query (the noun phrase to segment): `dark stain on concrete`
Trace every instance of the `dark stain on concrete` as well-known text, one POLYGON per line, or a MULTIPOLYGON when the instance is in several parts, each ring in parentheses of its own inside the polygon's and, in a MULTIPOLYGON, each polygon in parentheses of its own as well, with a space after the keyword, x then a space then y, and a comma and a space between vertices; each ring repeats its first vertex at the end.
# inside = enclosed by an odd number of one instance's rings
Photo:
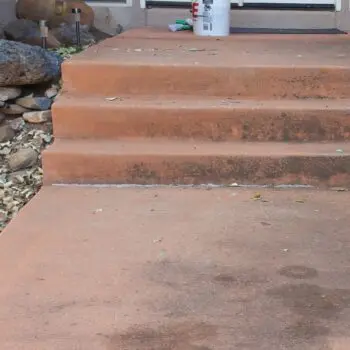
POLYGON ((140 163, 134 163, 131 167, 127 168, 128 176, 134 183, 157 183, 159 180, 159 178, 155 170, 154 170, 148 165, 142 162, 140 163))
MULTIPOLYGON (((171 318, 183 317, 189 314, 211 314, 214 308, 215 313, 222 309, 224 304, 238 305, 241 301, 245 303, 255 298, 259 288, 269 282, 265 276, 254 269, 235 269, 225 266, 221 266, 213 264, 188 264, 181 262, 164 260, 145 267, 145 275, 147 279, 163 288, 172 290, 161 300, 148 300, 149 307, 156 312, 161 312, 171 318)), ((231 317, 229 307, 224 312, 223 317, 231 317)))
POLYGON ((179 159, 172 162, 165 161, 148 163, 146 162, 132 164, 126 167, 124 178, 130 179, 130 182, 137 184, 163 184, 167 183, 180 184, 199 184, 204 183, 227 184, 234 182, 262 184, 276 184, 280 183, 287 184, 294 184, 299 182, 303 184, 325 186, 330 184, 334 185, 335 176, 341 179, 339 186, 347 186, 350 182, 350 156, 346 155, 342 156, 334 155, 336 156, 316 156, 310 157, 304 156, 268 157, 252 157, 246 156, 224 157, 199 157, 191 162, 184 159, 179 159))
POLYGON ((230 285, 237 282, 236 276, 235 278, 234 276, 227 274, 218 274, 218 275, 214 277, 214 281, 225 285, 230 285))
POLYGON ((324 288, 316 285, 304 283, 306 284, 286 284, 273 288, 268 291, 268 295, 272 296, 281 300, 285 306, 289 308, 294 312, 310 321, 321 319, 328 319, 336 317, 343 309, 350 307, 350 290, 346 289, 334 289, 324 288))
MULTIPOLYGON (((234 268, 213 263, 173 261, 167 259, 149 264, 143 268, 145 277, 149 282, 156 283, 162 292, 161 297, 147 298, 144 302, 153 313, 164 316, 164 320, 178 321, 195 315, 197 319, 204 319, 217 327, 217 337, 211 340, 210 347, 214 349, 213 344, 227 344, 222 348, 253 350, 332 350, 328 337, 343 334, 348 335, 348 326, 337 321, 343 310, 350 307, 350 290, 326 288, 313 284, 276 284, 264 274, 263 269, 243 268, 234 268)), ((280 269, 278 273, 281 283, 287 277, 296 281, 319 277, 317 272, 314 268, 297 265, 291 265, 280 269)), ((140 346, 140 350, 147 349, 180 349, 201 350, 207 348, 193 347, 194 342, 176 343, 170 346, 166 335, 164 347, 153 346, 153 340, 149 340, 150 348, 140 346)), ((137 348, 138 343, 133 347, 123 346, 127 350, 137 348)), ((115 344, 124 345, 119 338, 113 338, 118 340, 115 344)))
POLYGON ((178 323, 163 325, 157 328, 151 328, 143 325, 135 326, 122 333, 117 332, 110 337, 108 349, 113 350, 215 350, 211 348, 201 344, 216 336, 216 327, 205 323, 193 323, 185 322, 183 323, 178 323))
POLYGON ((269 282, 265 276, 254 269, 234 269, 226 266, 222 266, 214 264, 209 264, 204 266, 201 264, 196 264, 190 265, 183 263, 175 262, 167 260, 163 260, 149 267, 147 274, 152 281, 168 286, 172 287, 178 290, 185 288, 199 287, 204 284, 220 286, 224 287, 231 286, 250 286, 269 282))
POLYGON ((307 267, 305 266, 298 265, 294 265, 292 266, 288 266, 284 267, 279 270, 279 274, 286 277, 296 279, 307 279, 314 278, 318 276, 318 273, 316 269, 307 267))
POLYGON ((324 326, 319 322, 315 320, 302 319, 284 328, 280 335, 282 343, 298 343, 307 341, 311 341, 318 337, 324 337, 330 335, 330 329, 324 326))

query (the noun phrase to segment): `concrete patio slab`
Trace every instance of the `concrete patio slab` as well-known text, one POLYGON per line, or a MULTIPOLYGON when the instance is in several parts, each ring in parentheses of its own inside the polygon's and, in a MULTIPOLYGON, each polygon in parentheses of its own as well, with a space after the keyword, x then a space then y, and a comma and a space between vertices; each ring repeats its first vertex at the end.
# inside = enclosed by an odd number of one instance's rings
POLYGON ((59 187, 45 187, 8 227, 0 238, 0 350, 234 350, 346 350, 350 348, 350 269, 349 236, 350 212, 348 192, 297 190, 273 190, 226 188, 211 189, 59 187))

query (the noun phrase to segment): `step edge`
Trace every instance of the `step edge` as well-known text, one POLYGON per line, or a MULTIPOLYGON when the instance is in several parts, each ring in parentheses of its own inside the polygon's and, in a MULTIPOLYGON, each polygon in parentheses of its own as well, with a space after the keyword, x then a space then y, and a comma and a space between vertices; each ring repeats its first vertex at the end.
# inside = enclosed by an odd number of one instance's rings
POLYGON ((90 156, 108 156, 129 157, 133 156, 138 157, 148 156, 161 157, 167 156, 171 157, 182 156, 194 157, 213 156, 234 157, 238 156, 247 157, 296 157, 300 156, 317 157, 321 156, 334 157, 350 157, 350 151, 344 151, 343 148, 350 148, 350 143, 344 142, 310 142, 300 143, 268 142, 242 142, 238 141, 226 142, 213 142, 173 140, 169 141, 158 138, 144 141, 139 139, 120 139, 116 140, 88 139, 55 139, 54 143, 47 148, 42 155, 60 155, 64 154, 77 156, 86 154, 90 156), (312 146, 320 146, 325 149, 332 149, 332 151, 327 151, 313 152, 306 150, 312 146), (154 149, 158 149, 165 146, 175 148, 171 153, 151 151, 154 149), (201 146, 212 150, 211 152, 200 150, 201 146), (235 145, 242 147, 239 149, 233 150, 235 145), (225 151, 219 151, 220 147, 225 147, 225 151), (271 153, 271 149, 275 149, 279 151, 271 153), (256 148, 260 152, 251 152, 256 148), (124 147, 124 149, 117 149, 117 147, 124 147), (128 149, 128 144, 133 150, 128 149), (218 151, 213 151, 214 146, 218 151), (183 147, 187 148, 181 148, 180 152, 178 147, 183 147), (282 145, 286 150, 281 149, 282 145), (270 149, 270 153, 265 151, 270 149), (149 150, 145 148, 150 146, 149 150), (75 149, 74 145, 79 148, 75 149), (226 150, 230 147, 230 151, 226 150), (110 151, 111 148, 115 150, 110 151))
POLYGON ((55 102, 52 107, 53 111, 59 111, 66 108, 75 108, 118 109, 131 108, 135 110, 150 109, 158 109, 162 110, 166 109, 187 110, 185 109, 202 110, 216 110, 220 109, 225 110, 269 110, 322 111, 326 110, 329 111, 348 111, 350 115, 350 99, 317 99, 313 98, 307 99, 286 99, 270 100, 248 99, 238 99, 214 97, 206 98, 203 106, 199 103, 195 103, 195 98, 201 99, 201 96, 193 96, 193 99, 174 95, 174 99, 169 96, 164 96, 164 99, 144 100, 145 96, 139 96, 142 98, 117 96, 116 99, 120 98, 122 100, 110 101, 107 99, 115 96, 106 97, 100 96, 75 96, 69 97, 61 96, 55 102), (210 105, 211 101, 214 105, 210 105))

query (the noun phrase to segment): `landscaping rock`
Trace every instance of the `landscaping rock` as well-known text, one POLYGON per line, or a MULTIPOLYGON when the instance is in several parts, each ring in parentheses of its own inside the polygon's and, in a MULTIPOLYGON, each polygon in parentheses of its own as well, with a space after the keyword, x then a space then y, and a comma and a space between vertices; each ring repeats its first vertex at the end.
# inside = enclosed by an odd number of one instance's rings
MULTIPOLYGON (((7 39, 16 41, 31 45, 35 45, 40 46, 42 45, 42 40, 41 36, 40 29, 37 23, 31 20, 25 19, 17 19, 5 25, 4 32, 5 36, 7 39)), ((57 48, 61 46, 61 44, 49 31, 47 39, 47 48, 57 48)))
POLYGON ((48 89, 45 91, 45 95, 46 97, 51 99, 52 98, 56 97, 59 91, 57 87, 53 86, 52 87, 48 89))
POLYGON ((30 112, 32 110, 23 107, 19 105, 15 104, 5 104, 5 106, 1 108, 0 107, 0 112, 5 114, 6 115, 20 115, 26 112, 30 112))
POLYGON ((16 152, 11 155, 10 156, 8 160, 8 164, 11 171, 16 171, 24 169, 33 166, 37 161, 39 156, 37 152, 31 148, 22 148, 24 149, 20 149, 16 152))
POLYGON ((65 0, 66 8, 66 15, 57 15, 50 18, 48 22, 49 27, 52 28, 58 27, 62 23, 70 23, 70 24, 74 23, 74 16, 72 13, 72 9, 77 8, 81 10, 80 17, 80 21, 82 25, 86 25, 90 28, 94 22, 94 11, 92 7, 87 4, 85 0, 65 0))
POLYGON ((0 101, 5 101, 17 98, 18 97, 21 95, 21 89, 16 87, 0 87, 0 101))
POLYGON ((52 101, 50 98, 44 97, 34 97, 33 95, 30 95, 23 97, 16 100, 16 104, 23 107, 28 109, 41 110, 47 110, 51 107, 52 101))
MULTIPOLYGON (((77 45, 76 30, 75 24, 62 23, 60 26, 52 30, 53 35, 63 44, 68 46, 77 45)), ((89 31, 89 27, 86 25, 81 25, 80 29, 80 33, 81 43, 84 46, 89 45, 95 42, 95 38, 94 37, 89 31)))
POLYGON ((5 40, 0 40, 0 72, 2 73, 0 76, 0 86, 8 86, 36 84, 50 81, 60 76, 62 59, 59 55, 36 46, 31 46, 26 44, 5 40))
POLYGON ((0 143, 11 141, 15 136, 15 132, 14 131, 11 127, 10 125, 2 125, 4 126, 0 126, 0 143))
POLYGON ((46 146, 52 142, 52 123, 50 122, 39 124, 32 124, 26 123, 21 116, 17 118, 8 119, 6 125, 11 126, 16 135, 10 140, 0 144, 0 233, 6 225, 31 198, 35 195, 42 185, 43 174, 39 154, 46 146))
POLYGON ((41 111, 29 112, 23 114, 23 119, 27 122, 35 124, 43 123, 51 120, 51 111, 49 110, 45 111, 41 111))
POLYGON ((14 131, 22 131, 25 126, 25 122, 23 118, 21 117, 17 117, 19 118, 15 118, 9 121, 9 123, 11 127, 14 131))

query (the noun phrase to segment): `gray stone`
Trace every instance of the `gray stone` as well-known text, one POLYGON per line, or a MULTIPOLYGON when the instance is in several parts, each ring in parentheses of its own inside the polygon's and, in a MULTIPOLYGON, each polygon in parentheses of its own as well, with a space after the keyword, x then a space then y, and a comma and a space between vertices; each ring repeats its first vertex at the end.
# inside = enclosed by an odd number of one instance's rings
POLYGON ((35 97, 31 95, 16 99, 16 104, 23 107, 28 109, 41 110, 47 110, 51 107, 52 101, 50 98, 44 97, 35 97))
POLYGON ((14 138, 15 134, 14 130, 12 129, 10 125, 2 125, 4 126, 0 126, 0 143, 11 141, 14 138))
POLYGON ((51 120, 51 111, 49 110, 45 111, 41 111, 29 112, 23 114, 23 119, 27 122, 37 124, 47 122, 51 120))
POLYGON ((22 148, 24 149, 20 149, 16 152, 9 156, 8 163, 9 167, 11 171, 16 171, 24 169, 32 166, 36 164, 38 157, 39 156, 37 152, 31 148, 22 148))
POLYGON ((0 86, 11 86, 18 85, 37 84, 50 81, 60 76, 61 70, 61 64, 63 60, 58 54, 48 51, 36 46, 31 46, 26 44, 5 40, 0 40, 0 86))
MULTIPOLYGON (((76 33, 76 29, 75 24, 62 23, 59 27, 52 29, 52 33, 62 44, 72 46, 70 45, 75 45, 77 44, 76 33)), ((89 27, 86 25, 82 25, 80 28, 80 32, 81 44, 85 46, 85 45, 89 45, 95 42, 95 38, 94 37, 89 31, 89 27)))
POLYGON ((55 87, 54 86, 50 88, 45 91, 45 95, 46 97, 52 99, 50 98, 54 98, 58 94, 59 90, 55 87))
MULTIPOLYGON (((41 35, 39 27, 37 23, 31 20, 25 19, 17 19, 7 24, 4 28, 4 33, 6 38, 10 40, 17 41, 31 45, 41 46, 42 42, 41 35)), ((49 31, 47 39, 47 48, 57 48, 61 46, 61 44, 49 31)))
POLYGON ((5 114, 4 114, 0 112, 0 124, 4 121, 6 117, 5 114))
POLYGON ((17 117, 19 118, 15 118, 9 121, 9 123, 11 126, 13 130, 18 131, 22 131, 25 126, 25 122, 22 117, 17 117))
POLYGON ((94 26, 95 28, 112 36, 114 36, 118 34, 123 31, 121 26, 116 20, 110 8, 102 6, 100 7, 95 7, 94 9, 95 15, 94 22, 94 26))
POLYGON ((14 99, 20 96, 22 91, 21 90, 20 88, 14 87, 0 87, 0 101, 4 101, 2 102, 9 100, 14 99))
POLYGON ((15 104, 5 104, 5 106, 1 108, 0 109, 0 113, 4 113, 6 115, 20 115, 26 112, 30 112, 32 110, 23 107, 19 105, 15 104))

